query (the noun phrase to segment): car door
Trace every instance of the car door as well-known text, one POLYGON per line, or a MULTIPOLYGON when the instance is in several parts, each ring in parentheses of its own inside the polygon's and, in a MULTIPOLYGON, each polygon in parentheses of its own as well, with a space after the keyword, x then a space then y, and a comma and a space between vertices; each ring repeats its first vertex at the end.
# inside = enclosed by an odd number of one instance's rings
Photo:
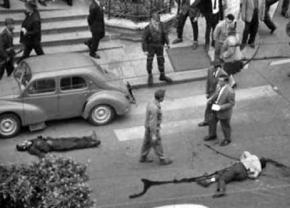
MULTIPOLYGON (((56 89, 56 80, 53 78, 41 78, 39 79, 33 80, 27 87, 24 94, 23 98, 23 102, 29 104, 36 106, 44 112, 49 120, 56 119, 57 117, 57 99, 58 97, 56 89)), ((27 115, 26 113, 25 117, 29 117, 28 113, 27 115)))
POLYGON ((61 77, 59 82, 60 86, 60 90, 58 100, 58 109, 59 117, 64 118, 76 117, 81 115, 83 110, 83 107, 89 95, 90 95, 89 84, 85 77, 78 75, 72 75, 74 76, 69 76, 61 77))

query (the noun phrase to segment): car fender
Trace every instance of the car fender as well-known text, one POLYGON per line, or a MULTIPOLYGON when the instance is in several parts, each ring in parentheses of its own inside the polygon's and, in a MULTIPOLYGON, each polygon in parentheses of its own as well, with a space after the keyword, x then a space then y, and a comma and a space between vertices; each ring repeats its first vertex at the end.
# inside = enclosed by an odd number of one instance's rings
POLYGON ((21 102, 4 101, 0 101, 0 114, 9 113, 14 113, 19 117, 21 121, 21 125, 24 126, 37 123, 43 122, 47 120, 47 117, 45 113, 39 108, 33 105, 29 104, 25 104, 21 102))
POLYGON ((130 106, 129 100, 126 97, 124 93, 116 91, 104 90, 103 91, 95 93, 89 97, 85 106, 84 109, 82 116, 86 119, 88 118, 90 113, 94 106, 102 104, 108 105, 112 107, 115 111, 117 115, 121 115, 126 113, 129 110, 130 106))

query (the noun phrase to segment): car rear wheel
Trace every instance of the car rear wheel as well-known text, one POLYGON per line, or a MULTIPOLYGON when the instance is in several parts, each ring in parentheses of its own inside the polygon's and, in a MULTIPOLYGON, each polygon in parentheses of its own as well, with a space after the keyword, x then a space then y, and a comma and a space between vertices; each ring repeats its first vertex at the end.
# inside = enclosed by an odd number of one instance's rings
POLYGON ((1 115, 0 116, 0 137, 3 138, 7 138, 15 136, 20 130, 21 127, 19 118, 16 115, 12 114, 3 114, 1 115))
POLYGON ((97 125, 103 125, 108 123, 114 118, 115 114, 114 109, 111 107, 107 105, 97 105, 91 110, 90 117, 89 119, 92 124, 97 125))

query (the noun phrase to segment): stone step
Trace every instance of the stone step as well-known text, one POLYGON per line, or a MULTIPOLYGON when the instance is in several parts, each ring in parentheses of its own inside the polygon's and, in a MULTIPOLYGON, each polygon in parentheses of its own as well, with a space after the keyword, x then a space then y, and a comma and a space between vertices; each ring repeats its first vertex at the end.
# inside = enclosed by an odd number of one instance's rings
MULTIPOLYGON (((69 45, 51 46, 44 46, 43 49, 46 55, 47 54, 53 54, 58 53, 71 52, 88 53, 89 51, 88 47, 82 43, 78 43, 69 45)), ((105 41, 101 40, 100 42, 98 51, 105 51, 117 49, 121 49, 124 47, 121 43, 120 40, 113 40, 105 41)), ((21 53, 16 55, 19 57, 23 54, 21 53)), ((31 53, 34 54, 34 53, 35 52, 31 53)))
MULTIPOLYGON (((91 35, 90 31, 78 31, 74 32, 70 32, 55 34, 47 34, 42 36, 42 41, 41 41, 43 46, 51 46, 68 45, 73 44, 82 43, 86 40, 91 37, 91 35)), ((112 40, 117 39, 118 39, 120 35, 119 34, 109 33, 107 32, 105 37, 101 40, 104 41, 112 40)), ((20 43, 19 42, 19 37, 17 37, 14 39, 14 43, 16 47, 19 47, 20 43)))
MULTIPOLYGON (((44 11, 40 12, 42 23, 49 22, 55 22, 57 21, 62 22, 66 20, 81 19, 86 19, 88 14, 88 11, 82 10, 55 10, 51 11, 44 11)), ((25 14, 23 13, 18 13, 14 14, 10 13, 6 14, 0 13, 0 26, 3 26, 5 18, 12 18, 14 19, 16 24, 21 24, 23 21, 25 17, 25 14)))
MULTIPOLYGON (((57 21, 53 22, 46 22, 42 23, 41 27, 42 29, 42 34, 50 34, 68 32, 74 32, 79 31, 77 32, 83 31, 87 31, 89 30, 88 25, 86 18, 81 18, 83 19, 79 19, 65 20, 61 22, 57 21)), ((21 24, 17 24, 16 23, 14 33, 15 31, 15 37, 19 36, 21 28, 21 24)))

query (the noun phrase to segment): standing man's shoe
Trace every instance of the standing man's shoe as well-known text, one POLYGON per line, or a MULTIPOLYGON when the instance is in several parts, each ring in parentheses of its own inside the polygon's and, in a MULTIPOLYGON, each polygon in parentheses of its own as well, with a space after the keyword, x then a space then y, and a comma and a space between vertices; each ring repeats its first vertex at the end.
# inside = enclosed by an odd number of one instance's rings
POLYGON ((160 165, 168 165, 172 163, 173 161, 170 159, 160 159, 160 165))
POLYGON ((251 48, 255 48, 255 44, 254 43, 250 43, 249 45, 251 48))
POLYGON ((98 54, 94 53, 90 53, 90 56, 97 59, 100 59, 100 56, 98 54))
POLYGON ((173 82, 173 80, 164 74, 161 74, 159 78, 160 81, 164 81, 169 83, 173 82))
POLYGON ((209 141, 217 139, 217 138, 216 134, 215 136, 206 136, 204 139, 204 141, 209 141))
POLYGON ((204 121, 201 122, 197 124, 199 125, 197 126, 201 127, 208 126, 210 124, 208 122, 204 121))
POLYGON ((148 157, 141 157, 139 161, 141 163, 151 163, 154 161, 151 159, 146 158, 148 157))
POLYGON ((193 46, 193 50, 197 49, 198 46, 198 42, 196 41, 194 41, 193 44, 192 48, 193 46))
POLYGON ((178 38, 176 39, 171 43, 174 44, 175 44, 183 42, 183 39, 182 38, 178 38))
POLYGON ((276 29, 277 28, 273 28, 272 30, 271 28, 270 34, 273 34, 276 29))
POLYGON ((240 50, 243 50, 245 48, 246 44, 241 44, 240 46, 240 50))

